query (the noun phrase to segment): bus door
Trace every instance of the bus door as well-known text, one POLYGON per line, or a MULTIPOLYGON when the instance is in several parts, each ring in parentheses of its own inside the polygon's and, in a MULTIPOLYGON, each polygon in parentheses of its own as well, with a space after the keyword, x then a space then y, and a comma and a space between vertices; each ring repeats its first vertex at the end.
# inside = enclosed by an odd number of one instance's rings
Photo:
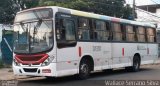
MULTIPOLYGON (((77 65, 78 65, 76 62, 78 58, 76 58, 77 56, 76 52, 77 54, 76 50, 77 51, 76 47, 77 41, 76 43, 75 26, 75 19, 71 17, 73 16, 62 14, 58 14, 56 20, 56 31, 57 47, 57 66, 58 71, 65 70, 77 69, 77 65)), ((72 71, 71 73, 73 73, 72 71)))

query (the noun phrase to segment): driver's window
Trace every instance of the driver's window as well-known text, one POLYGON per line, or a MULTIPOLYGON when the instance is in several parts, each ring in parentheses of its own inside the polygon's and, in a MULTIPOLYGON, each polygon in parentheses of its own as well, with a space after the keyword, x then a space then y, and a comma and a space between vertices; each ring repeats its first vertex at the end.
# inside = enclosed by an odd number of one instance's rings
POLYGON ((73 21, 69 21, 71 20, 67 21, 66 20, 65 27, 66 31, 65 36, 66 34, 66 40, 75 40, 75 36, 74 25, 73 21))
POLYGON ((59 19, 59 21, 57 23, 57 39, 60 40, 72 41, 75 40, 75 28, 74 21, 67 19, 59 19))

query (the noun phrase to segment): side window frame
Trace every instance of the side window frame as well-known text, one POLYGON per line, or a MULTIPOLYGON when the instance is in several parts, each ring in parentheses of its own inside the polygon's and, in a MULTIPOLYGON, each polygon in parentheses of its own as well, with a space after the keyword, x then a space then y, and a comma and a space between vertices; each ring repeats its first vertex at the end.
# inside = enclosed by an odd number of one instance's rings
POLYGON ((74 16, 67 14, 62 13, 58 13, 56 14, 55 23, 56 23, 55 26, 55 34, 57 42, 57 47, 60 48, 71 47, 75 47, 77 43, 76 34, 76 23, 74 22, 76 22, 74 18, 74 16), (65 22, 61 22, 61 20, 66 21, 71 21, 73 26, 74 39, 72 40, 67 40, 65 36, 65 38, 61 38, 62 35, 61 34, 65 35, 66 37, 66 34, 65 31, 61 31, 61 30, 65 30, 66 29, 62 29, 64 25, 61 25, 65 22), (66 16, 61 16, 64 15, 66 16), (64 32, 65 34, 63 34, 64 32))
POLYGON ((91 41, 92 37, 91 36, 91 30, 90 19, 89 18, 81 17, 77 16, 77 30, 76 28, 77 32, 77 40, 84 41, 91 41), (87 22, 86 28, 85 26, 83 27, 81 27, 79 26, 80 22, 79 24, 80 20, 83 21, 81 20, 86 20, 87 22), (86 37, 83 35, 88 35, 88 37, 87 38, 83 38, 86 37), (87 33, 89 34, 86 34, 87 33))
POLYGON ((148 26, 146 30, 147 42, 149 43, 153 43, 157 42, 156 37, 156 29, 149 27, 148 26), (153 33, 151 35, 150 33, 149 31, 148 33, 149 29, 151 29, 153 33), (150 38, 151 36, 153 36, 152 40, 154 41, 151 41, 150 38))
POLYGON ((109 41, 109 36, 111 35, 109 34, 110 33, 109 30, 110 28, 109 28, 109 22, 103 20, 93 20, 93 22, 94 24, 93 25, 94 25, 94 39, 95 39, 95 41, 109 41), (97 26, 97 23, 99 23, 101 26, 100 27, 97 26), (108 26, 107 26, 108 23, 108 26), (109 35, 107 36, 107 35, 109 35), (106 38, 107 37, 107 38, 106 38))
POLYGON ((130 24, 126 24, 125 26, 126 34, 126 41, 129 42, 136 42, 136 35, 135 26, 130 24), (133 35, 133 38, 130 40, 128 35, 133 35), (133 29, 132 30, 132 32, 128 32, 129 29, 133 29), (128 26, 129 28, 127 28, 128 26), (130 27, 131 27, 132 28, 130 28, 130 27))
POLYGON ((146 35, 146 28, 143 26, 137 26, 136 31, 137 41, 142 43, 147 42, 146 35), (143 35, 141 32, 140 34, 140 29, 138 28, 143 28, 144 32, 143 35), (143 41, 140 37, 140 36, 145 36, 143 37, 144 39, 143 41))
POLYGON ((111 29, 112 37, 112 41, 119 42, 123 42, 124 41, 123 38, 122 26, 123 24, 116 22, 111 22, 111 29), (119 31, 114 31, 117 29, 113 28, 116 26, 113 24, 118 24, 119 26, 120 31, 119 29, 119 31), (119 36, 120 36, 120 39, 116 38, 114 40, 114 36, 118 37, 119 36), (117 34, 121 34, 121 37, 120 35, 117 34), (117 35, 118 36, 116 36, 116 35, 117 35))

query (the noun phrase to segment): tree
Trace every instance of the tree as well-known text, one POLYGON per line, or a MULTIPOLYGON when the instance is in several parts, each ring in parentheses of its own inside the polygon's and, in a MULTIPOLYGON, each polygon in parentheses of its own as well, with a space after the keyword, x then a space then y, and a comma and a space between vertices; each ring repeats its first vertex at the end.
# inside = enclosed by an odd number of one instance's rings
POLYGON ((110 16, 119 17, 123 18, 128 19, 129 17, 132 13, 132 8, 128 5, 125 6, 124 3, 125 5, 125 0, 97 0, 99 1, 95 0, 40 0, 39 3, 40 6, 58 6, 70 8, 83 11, 92 12, 94 13, 106 15, 110 16))
POLYGON ((12 24, 16 14, 18 11, 34 7, 38 6, 39 2, 39 0, 0 0, 1 4, 0 2, 0 23, 7 24, 12 24))
MULTIPOLYGON (((133 19, 129 17, 133 17, 132 12, 133 9, 128 5, 126 5, 123 10, 123 13, 125 13, 125 15, 123 15, 123 18, 128 19, 133 19)), ((136 14, 135 16, 137 16, 136 14)))
POLYGON ((111 16, 124 18, 128 19, 131 16, 132 12, 132 8, 128 5, 125 6, 125 0, 0 0, 1 4, 0 2, 0 23, 13 23, 14 18, 16 14, 18 11, 34 7, 41 6, 59 6, 74 9, 84 11, 91 12, 95 13, 100 14, 111 16))
POLYGON ((4 24, 9 23, 13 23, 13 20, 16 13, 16 8, 12 0, 0 0, 1 4, 0 2, 0 23, 6 23, 4 24))
POLYGON ((30 8, 38 6, 39 0, 14 0, 15 4, 19 7, 19 10, 29 9, 30 8))

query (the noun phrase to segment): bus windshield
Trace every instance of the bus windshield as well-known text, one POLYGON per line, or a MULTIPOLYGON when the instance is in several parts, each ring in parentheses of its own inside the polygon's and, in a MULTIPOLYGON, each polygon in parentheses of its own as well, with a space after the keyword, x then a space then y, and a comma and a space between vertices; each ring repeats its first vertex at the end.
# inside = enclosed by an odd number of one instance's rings
MULTIPOLYGON (((52 25, 53 23, 51 19, 44 19, 40 18, 43 16, 39 16, 40 14, 37 15, 36 11, 32 11, 36 13, 32 13, 36 16, 36 21, 34 17, 33 21, 30 17, 30 21, 29 22, 26 18, 26 22, 24 19, 23 22, 18 22, 14 21, 16 22, 14 25, 14 52, 19 53, 37 53, 46 51, 52 48, 53 46, 53 34, 52 25)), ((17 17, 19 17, 18 14, 17 17)), ((30 11, 29 13, 31 13, 30 11)), ((27 12, 26 13, 27 15, 27 12)))

